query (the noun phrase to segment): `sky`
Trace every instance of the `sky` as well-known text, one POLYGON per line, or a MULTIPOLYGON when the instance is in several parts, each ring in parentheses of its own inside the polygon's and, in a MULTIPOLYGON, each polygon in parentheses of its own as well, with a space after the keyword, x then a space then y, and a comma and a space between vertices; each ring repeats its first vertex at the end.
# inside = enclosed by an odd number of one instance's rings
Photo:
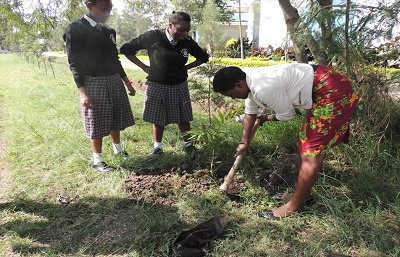
POLYGON ((112 0, 113 6, 113 8, 120 10, 122 10, 124 7, 124 0, 112 0))

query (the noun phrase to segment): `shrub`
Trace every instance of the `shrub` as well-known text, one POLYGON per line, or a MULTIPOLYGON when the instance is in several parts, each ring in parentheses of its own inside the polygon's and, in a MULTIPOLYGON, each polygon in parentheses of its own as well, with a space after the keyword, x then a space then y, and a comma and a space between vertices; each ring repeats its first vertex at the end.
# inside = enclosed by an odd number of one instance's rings
MULTIPOLYGON (((227 41, 225 48, 226 56, 228 57, 235 58, 239 58, 241 57, 240 38, 238 39, 231 39, 227 41)), ((252 47, 251 41, 249 44, 249 39, 247 38, 243 38, 243 46, 244 56, 246 57, 250 56, 251 52, 251 45, 252 47)))

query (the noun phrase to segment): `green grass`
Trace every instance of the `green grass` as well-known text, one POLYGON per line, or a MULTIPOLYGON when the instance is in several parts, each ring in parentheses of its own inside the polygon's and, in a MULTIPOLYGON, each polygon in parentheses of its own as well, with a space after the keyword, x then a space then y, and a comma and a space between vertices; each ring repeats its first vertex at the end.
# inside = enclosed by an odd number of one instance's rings
MULTIPOLYGON (((256 215, 258 211, 280 205, 269 198, 271 192, 257 176, 264 171, 277 169, 280 163, 287 168, 290 154, 282 150, 294 148, 300 119, 287 122, 265 124, 257 133, 249 154, 242 165, 236 177, 247 185, 241 192, 242 201, 239 205, 217 191, 221 178, 216 175, 228 171, 233 162, 233 154, 241 132, 240 124, 227 120, 224 126, 228 132, 223 142, 212 149, 206 145, 199 145, 203 153, 193 164, 193 174, 202 171, 210 175, 212 188, 200 194, 192 194, 182 188, 174 189, 177 205, 169 206, 148 201, 135 201, 126 190, 126 181, 132 172, 177 167, 186 163, 187 156, 182 152, 180 136, 175 125, 168 126, 165 133, 165 157, 153 161, 146 159, 152 140, 151 125, 141 120, 144 91, 139 90, 130 100, 137 124, 122 133, 122 142, 132 158, 126 161, 113 157, 109 138, 105 138, 104 151, 107 161, 119 168, 117 172, 105 175, 93 172, 89 167, 91 154, 89 141, 85 137, 80 119, 78 95, 65 59, 52 59, 54 74, 47 63, 47 75, 44 66, 15 55, 0 55, 0 137, 4 142, 5 149, 0 154, 0 167, 7 170, 8 176, 0 191, 0 256, 168 256, 170 245, 179 232, 215 216, 224 214, 229 217, 229 223, 222 236, 211 243, 207 256, 225 257, 260 256, 321 256, 324 249, 355 256, 400 256, 400 196, 398 188, 400 184, 400 163, 399 144, 395 141, 381 142, 366 133, 356 132, 351 145, 338 147, 328 153, 322 175, 313 190, 314 203, 306 208, 304 215, 297 215, 281 221, 260 220, 256 215), (59 195, 69 198, 80 196, 75 202, 67 205, 59 204, 56 200, 59 195), (213 172, 209 171, 213 162, 213 172)), ((206 113, 195 112, 194 129, 208 122, 206 113)), ((137 70, 127 70, 129 77, 144 80, 145 74, 137 70)), ((292 190, 292 185, 280 185, 279 190, 292 190)))

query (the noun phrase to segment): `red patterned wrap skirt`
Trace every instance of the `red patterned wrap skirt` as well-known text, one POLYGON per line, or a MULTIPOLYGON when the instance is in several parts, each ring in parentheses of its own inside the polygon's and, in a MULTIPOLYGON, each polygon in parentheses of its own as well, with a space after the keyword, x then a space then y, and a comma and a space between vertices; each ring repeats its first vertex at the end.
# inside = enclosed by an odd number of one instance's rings
POLYGON ((318 65, 314 73, 313 92, 313 105, 311 109, 306 110, 305 116, 299 133, 298 144, 299 154, 309 156, 316 156, 320 154, 324 154, 327 150, 343 142, 348 144, 350 129, 350 122, 355 111, 359 97, 354 91, 351 79, 330 68, 318 65))

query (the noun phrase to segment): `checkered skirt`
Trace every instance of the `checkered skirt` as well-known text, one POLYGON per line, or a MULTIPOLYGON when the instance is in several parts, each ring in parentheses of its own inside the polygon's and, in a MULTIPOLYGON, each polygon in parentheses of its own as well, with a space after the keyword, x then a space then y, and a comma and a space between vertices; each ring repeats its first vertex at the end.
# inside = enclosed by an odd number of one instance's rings
POLYGON ((144 102, 143 120, 160 126, 165 126, 172 123, 175 124, 180 124, 192 121, 193 119, 192 108, 187 80, 175 85, 164 85, 149 81, 147 81, 147 85, 144 102))
POLYGON ((84 81, 86 89, 94 104, 94 109, 87 109, 81 105, 81 113, 86 136, 91 139, 95 139, 102 138, 109 135, 111 130, 121 131, 130 126, 134 125, 135 123, 127 94, 121 78, 118 74, 107 76, 85 76, 84 81))

